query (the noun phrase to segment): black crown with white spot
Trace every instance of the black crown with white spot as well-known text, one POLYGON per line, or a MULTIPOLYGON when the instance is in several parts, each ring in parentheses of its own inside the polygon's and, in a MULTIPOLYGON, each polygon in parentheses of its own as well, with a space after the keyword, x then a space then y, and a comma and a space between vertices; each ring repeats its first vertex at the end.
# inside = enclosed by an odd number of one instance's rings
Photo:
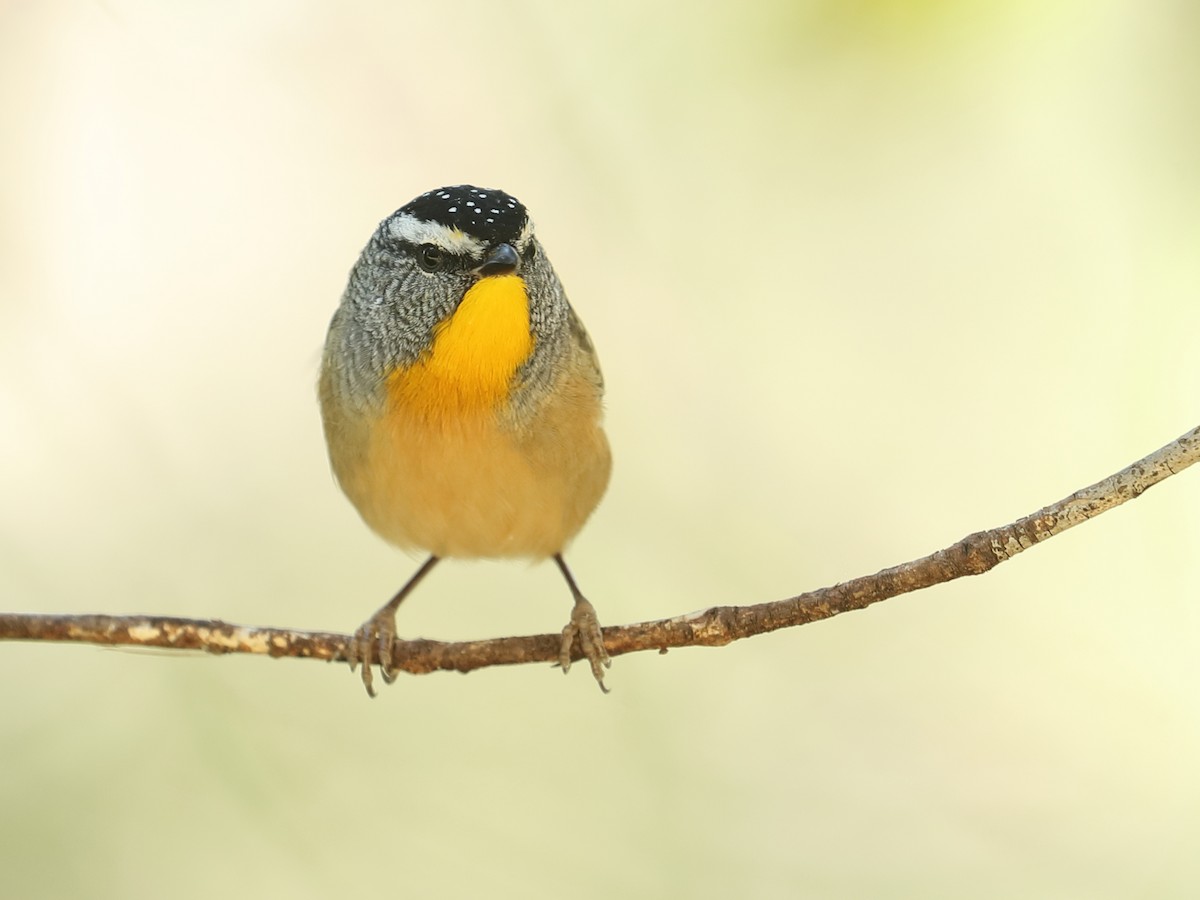
POLYGON ((435 222, 448 227, 455 228, 490 245, 505 242, 515 242, 525 227, 528 217, 525 207, 518 200, 502 191, 466 185, 458 185, 439 188, 425 193, 411 201, 398 211, 422 220, 435 222))

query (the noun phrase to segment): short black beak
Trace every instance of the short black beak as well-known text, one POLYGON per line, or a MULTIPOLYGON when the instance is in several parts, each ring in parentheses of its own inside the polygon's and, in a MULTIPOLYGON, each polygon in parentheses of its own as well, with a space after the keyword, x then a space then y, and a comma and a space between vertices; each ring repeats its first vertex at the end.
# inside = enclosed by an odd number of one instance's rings
POLYGON ((514 247, 508 243, 501 243, 492 249, 490 253, 483 263, 475 269, 476 274, 482 277, 510 274, 516 271, 519 263, 519 257, 514 247))

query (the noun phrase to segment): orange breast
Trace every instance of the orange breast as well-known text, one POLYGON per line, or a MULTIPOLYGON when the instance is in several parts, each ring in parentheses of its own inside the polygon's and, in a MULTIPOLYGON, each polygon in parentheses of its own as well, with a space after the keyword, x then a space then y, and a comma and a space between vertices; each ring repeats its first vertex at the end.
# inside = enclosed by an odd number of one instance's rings
POLYGON ((529 356, 534 344, 530 330, 529 303, 523 279, 514 274, 482 278, 469 289, 454 314, 436 327, 430 350, 412 366, 396 371, 388 381, 389 399, 394 407, 412 413, 415 417, 437 422, 498 408, 506 402, 516 371, 529 356))

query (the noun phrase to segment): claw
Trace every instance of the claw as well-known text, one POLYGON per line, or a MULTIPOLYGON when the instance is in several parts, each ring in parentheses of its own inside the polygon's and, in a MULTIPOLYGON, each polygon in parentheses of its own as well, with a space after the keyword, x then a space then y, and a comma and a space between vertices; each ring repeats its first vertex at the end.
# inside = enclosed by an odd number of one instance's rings
POLYGON ((608 693, 609 689, 604 684, 604 670, 611 667, 611 660, 605 648, 601 628, 594 608, 590 602, 581 596, 576 599, 570 621, 563 629, 559 655, 559 664, 566 675, 572 664, 571 656, 574 640, 578 637, 582 656, 588 660, 593 675, 603 693, 608 693))
POLYGON ((372 622, 375 626, 375 639, 377 644, 380 673, 385 683, 392 684, 395 680, 399 671, 394 667, 393 650, 393 643, 395 636, 395 619, 394 614, 381 617, 377 616, 372 622))
POLYGON ((385 683, 390 684, 395 681, 399 670, 394 667, 392 649, 395 633, 394 611, 384 608, 357 629, 347 647, 346 656, 352 672, 362 665, 361 677, 365 688, 370 697, 376 697, 376 692, 373 685, 374 678, 371 648, 375 647, 381 675, 385 683))

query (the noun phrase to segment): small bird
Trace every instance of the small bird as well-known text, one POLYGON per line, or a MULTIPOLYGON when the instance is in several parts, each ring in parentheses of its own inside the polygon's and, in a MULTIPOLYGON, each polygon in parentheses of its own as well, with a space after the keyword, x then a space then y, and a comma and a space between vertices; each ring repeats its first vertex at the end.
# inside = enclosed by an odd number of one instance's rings
POLYGON ((367 694, 374 696, 372 662, 377 659, 385 683, 397 676, 392 652, 397 607, 442 558, 554 558, 575 603, 562 637, 559 663, 568 671, 575 639, 603 691, 603 670, 610 665, 595 609, 579 590, 562 554, 600 501, 609 481, 612 457, 602 426, 603 381, 593 346, 536 236, 525 206, 503 191, 458 184, 423 193, 382 221, 360 255, 329 328, 318 387, 331 467, 339 484, 367 524, 392 545, 430 554, 405 585, 355 632, 347 654, 352 670, 360 663, 367 694))

